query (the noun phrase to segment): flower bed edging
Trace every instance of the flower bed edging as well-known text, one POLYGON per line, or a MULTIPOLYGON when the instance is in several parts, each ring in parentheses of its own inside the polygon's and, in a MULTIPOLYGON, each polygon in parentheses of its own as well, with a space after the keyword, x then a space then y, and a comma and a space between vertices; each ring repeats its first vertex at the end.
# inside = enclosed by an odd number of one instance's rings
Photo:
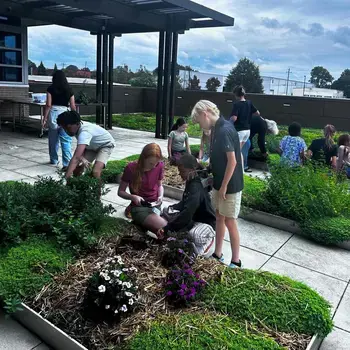
POLYGON ((183 190, 178 188, 166 185, 163 185, 164 190, 164 194, 166 198, 167 197, 178 200, 181 200, 183 195, 183 190))
POLYGON ((306 350, 318 350, 321 344, 324 339, 316 335, 314 335, 311 340, 306 350))
POLYGON ((20 323, 33 333, 37 335, 41 339, 49 346, 56 350, 89 350, 60 329, 50 322, 48 321, 39 314, 23 303, 21 303, 21 308, 24 310, 16 311, 12 316, 20 323))

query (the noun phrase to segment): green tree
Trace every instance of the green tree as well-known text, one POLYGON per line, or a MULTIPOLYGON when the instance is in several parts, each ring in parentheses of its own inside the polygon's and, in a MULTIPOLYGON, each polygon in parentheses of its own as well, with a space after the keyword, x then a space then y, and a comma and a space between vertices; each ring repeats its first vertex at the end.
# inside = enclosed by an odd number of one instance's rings
POLYGON ((192 79, 190 76, 188 86, 188 90, 200 90, 201 88, 200 84, 200 80, 198 79, 196 75, 194 75, 192 79))
POLYGON ((47 74, 46 68, 45 67, 42 61, 41 61, 37 69, 37 74, 39 75, 46 76, 47 74))
POLYGON ((334 89, 339 90, 344 92, 344 96, 348 98, 350 98, 350 69, 345 69, 339 78, 333 82, 332 87, 334 89))
POLYGON ((31 75, 35 74, 37 69, 37 67, 35 63, 28 59, 28 74, 31 75))
POLYGON ((79 68, 77 66, 73 65, 68 65, 65 69, 65 73, 67 77, 75 77, 77 72, 78 72, 79 68))
POLYGON ((206 85, 207 90, 210 91, 217 92, 217 90, 221 85, 221 84, 220 80, 216 77, 212 77, 207 80, 206 85))
POLYGON ((52 74, 53 76, 58 69, 56 63, 55 63, 52 74))
POLYGON ((128 84, 130 80, 133 76, 133 72, 130 70, 129 69, 127 65, 122 65, 124 66, 117 66, 117 67, 113 69, 113 81, 119 83, 124 84, 128 84))
POLYGON ((139 70, 135 73, 134 74, 133 78, 130 79, 130 82, 131 86, 140 87, 156 87, 157 85, 155 75, 150 71, 146 69, 146 67, 141 65, 139 70))
POLYGON ((244 85, 246 92, 253 93, 263 93, 263 88, 262 79, 260 75, 260 71, 259 66, 252 61, 247 58, 241 58, 235 67, 233 67, 226 79, 225 84, 225 91, 233 91, 234 87, 238 85, 244 85))
POLYGON ((316 87, 321 88, 328 88, 332 85, 331 84, 334 79, 333 77, 327 69, 321 66, 317 66, 312 69, 310 74, 311 78, 310 78, 309 82, 315 85, 316 87))

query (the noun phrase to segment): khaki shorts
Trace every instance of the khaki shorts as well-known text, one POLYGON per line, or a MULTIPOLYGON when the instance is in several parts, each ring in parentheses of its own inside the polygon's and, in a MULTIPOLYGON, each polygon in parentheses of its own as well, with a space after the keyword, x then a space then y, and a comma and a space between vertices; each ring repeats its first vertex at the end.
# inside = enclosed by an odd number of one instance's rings
POLYGON ((237 193, 231 194, 226 194, 226 201, 219 197, 219 191, 213 189, 212 194, 212 203, 215 210, 219 212, 219 214, 228 218, 232 218, 237 219, 239 215, 240 211, 241 203, 242 191, 237 193))
POLYGON ((84 156, 85 160, 91 164, 95 161, 97 161, 102 163, 106 166, 107 162, 113 151, 114 147, 103 147, 96 151, 87 149, 88 150, 85 150, 84 156))

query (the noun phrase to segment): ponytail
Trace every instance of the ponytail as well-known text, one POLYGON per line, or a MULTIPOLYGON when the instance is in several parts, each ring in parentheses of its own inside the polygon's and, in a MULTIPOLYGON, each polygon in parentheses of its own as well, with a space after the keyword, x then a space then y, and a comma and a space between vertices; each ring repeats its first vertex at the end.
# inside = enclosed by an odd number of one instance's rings
POLYGON ((185 124, 186 124, 186 122, 184 118, 180 117, 181 118, 178 118, 173 126, 172 125, 171 131, 175 131, 179 129, 178 128, 185 124))
POLYGON ((336 130, 334 126, 329 124, 327 125, 326 125, 324 129, 325 143, 327 148, 330 149, 335 145, 335 143, 333 139, 334 135, 336 132, 336 130))

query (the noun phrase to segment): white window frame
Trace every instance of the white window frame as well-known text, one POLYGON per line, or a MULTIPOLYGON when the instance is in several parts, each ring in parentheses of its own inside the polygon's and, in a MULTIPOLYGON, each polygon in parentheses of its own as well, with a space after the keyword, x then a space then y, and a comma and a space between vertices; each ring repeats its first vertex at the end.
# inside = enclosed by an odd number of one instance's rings
POLYGON ((4 24, 0 24, 0 31, 7 31, 5 32, 20 34, 21 36, 21 48, 13 51, 21 51, 22 55, 22 66, 16 65, 12 65, 0 64, 0 67, 5 67, 22 68, 22 81, 18 82, 2 81, 0 79, 0 86, 28 86, 28 44, 27 27, 22 25, 23 26, 15 26, 4 24))

